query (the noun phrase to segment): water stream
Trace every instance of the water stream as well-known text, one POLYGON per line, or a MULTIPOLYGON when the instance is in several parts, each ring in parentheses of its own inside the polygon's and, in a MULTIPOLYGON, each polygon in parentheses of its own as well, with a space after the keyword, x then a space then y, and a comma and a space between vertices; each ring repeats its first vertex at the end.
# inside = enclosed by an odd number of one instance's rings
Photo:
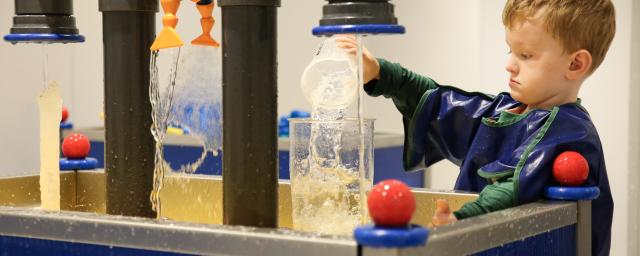
POLYGON ((169 111, 170 113, 175 87, 175 80, 178 69, 178 63, 181 49, 177 47, 169 73, 169 80, 166 87, 162 87, 159 82, 158 73, 158 61, 159 51, 153 51, 150 62, 150 100, 152 107, 152 119, 153 121, 151 129, 152 134, 156 142, 155 146, 154 169, 154 174, 153 189, 150 198, 152 204, 152 208, 160 217, 161 209, 160 191, 162 188, 165 174, 170 172, 171 168, 164 158, 163 154, 164 142, 168 125, 169 111))
POLYGON ((43 88, 47 88, 46 87, 48 83, 48 54, 47 43, 45 42, 46 43, 42 43, 43 61, 42 60, 43 68, 43 88))
MULTIPOLYGON (((360 206, 362 210, 362 217, 361 222, 364 223, 369 220, 368 216, 366 196, 370 190, 372 185, 371 183, 372 177, 367 177, 368 171, 366 167, 365 158, 365 154, 369 153, 365 149, 365 133, 364 106, 363 87, 363 66, 363 35, 359 34, 356 34, 356 39, 358 47, 356 55, 357 63, 357 78, 358 92, 357 96, 358 110, 357 118, 359 122, 360 133, 359 140, 360 138, 359 151, 359 160, 360 188, 360 206)), ((373 155, 372 157, 367 159, 373 159, 373 155)))

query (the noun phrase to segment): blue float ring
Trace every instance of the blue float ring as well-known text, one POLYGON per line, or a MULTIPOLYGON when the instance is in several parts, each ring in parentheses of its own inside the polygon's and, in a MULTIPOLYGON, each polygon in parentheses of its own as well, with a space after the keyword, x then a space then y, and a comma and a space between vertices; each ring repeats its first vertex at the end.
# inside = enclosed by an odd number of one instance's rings
POLYGON ((391 248, 399 248, 420 246, 426 244, 429 232, 429 230, 418 225, 412 225, 407 228, 400 228, 382 227, 371 225, 357 227, 354 231, 354 236, 359 245, 374 247, 391 248))
POLYGON ((312 29, 312 34, 316 36, 330 35, 339 34, 405 34, 405 27, 400 25, 392 24, 361 24, 359 25, 335 25, 317 26, 312 29))
POLYGON ((545 194, 546 198, 561 200, 570 200, 574 201, 583 200, 593 200, 599 197, 600 192, 599 188, 594 186, 586 187, 565 187, 551 186, 546 189, 545 194))
POLYGON ((92 170, 97 168, 98 163, 97 159, 89 157, 85 157, 87 158, 79 159, 72 159, 62 158, 59 160, 60 170, 92 170))
POLYGON ((60 129, 73 129, 73 124, 70 122, 61 122, 60 125, 60 129))
POLYGON ((4 36, 4 40, 8 42, 15 43, 41 43, 45 42, 52 43, 80 43, 85 41, 85 37, 79 34, 8 34, 4 36))

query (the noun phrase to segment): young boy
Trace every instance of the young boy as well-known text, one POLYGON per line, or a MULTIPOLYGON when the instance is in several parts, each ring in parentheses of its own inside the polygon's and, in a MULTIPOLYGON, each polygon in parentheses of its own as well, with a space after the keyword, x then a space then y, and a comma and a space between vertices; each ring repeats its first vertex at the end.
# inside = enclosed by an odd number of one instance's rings
MULTIPOLYGON (((445 202, 439 202, 438 210, 433 218, 433 225, 442 225, 461 219, 543 199, 545 187, 555 184, 551 170, 556 156, 565 151, 576 151, 587 159, 590 171, 586 184, 599 187, 601 194, 592 204, 592 255, 609 255, 613 206, 601 144, 595 128, 588 114, 577 97, 581 85, 602 63, 615 32, 615 10, 610 0, 507 0, 502 19, 506 29, 506 40, 511 50, 506 69, 511 74, 509 82, 510 92, 494 96, 466 92, 453 87, 439 85, 434 81, 382 59, 375 59, 368 51, 364 51, 364 89, 369 95, 390 97, 403 116, 405 131, 404 165, 407 170, 422 169, 445 158, 461 167, 455 189, 471 191, 481 191, 478 199, 451 213, 445 202)), ((356 53, 356 43, 352 37, 340 37, 335 40, 348 52, 356 53)))

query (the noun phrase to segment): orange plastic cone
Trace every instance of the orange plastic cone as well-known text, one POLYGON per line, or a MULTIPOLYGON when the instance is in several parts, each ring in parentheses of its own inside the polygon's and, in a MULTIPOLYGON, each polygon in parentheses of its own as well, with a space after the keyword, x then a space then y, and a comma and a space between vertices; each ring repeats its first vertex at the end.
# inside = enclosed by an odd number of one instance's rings
MULTIPOLYGON (((195 39, 191 41, 192 44, 197 45, 202 45, 207 46, 218 47, 221 45, 211 37, 210 33, 215 22, 212 14, 214 6, 214 2, 212 0, 210 4, 205 5, 201 5, 197 4, 196 6, 202 18, 201 17, 202 34, 195 39)), ((191 0, 197 2, 200 0, 191 0)))
POLYGON ((155 51, 166 48, 177 47, 182 46, 183 42, 175 30, 176 24, 177 26, 178 18, 174 15, 176 14, 180 4, 180 0, 161 0, 161 4, 164 12, 165 13, 162 20, 163 22, 164 28, 156 38, 154 42, 151 47, 151 50, 155 51))

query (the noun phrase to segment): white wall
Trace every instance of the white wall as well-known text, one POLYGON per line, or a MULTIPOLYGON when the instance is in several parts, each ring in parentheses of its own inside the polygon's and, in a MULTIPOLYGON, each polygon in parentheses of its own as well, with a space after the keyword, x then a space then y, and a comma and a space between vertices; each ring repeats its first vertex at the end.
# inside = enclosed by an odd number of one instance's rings
MULTIPOLYGON (((408 34, 399 36, 374 36, 366 39, 367 47, 377 56, 401 63, 407 68, 432 77, 441 83, 454 85, 467 90, 494 93, 506 90, 507 74, 504 70, 507 48, 504 42, 504 33, 500 16, 504 0, 460 0, 438 1, 396 0, 396 13, 400 23, 406 26, 408 34)), ((594 76, 586 82, 580 95, 591 114, 601 136, 615 202, 612 255, 638 254, 638 200, 627 193, 637 194, 640 177, 635 171, 639 166, 637 158, 640 130, 637 119, 640 108, 635 100, 640 96, 637 86, 640 82, 638 75, 640 53, 638 49, 640 42, 640 6, 632 4, 632 0, 614 0, 618 13, 618 31, 606 60, 594 76), (632 12, 634 37, 632 41, 632 12)), ((36 97, 42 86, 42 45, 11 45, 0 42, 0 70, 5 90, 0 95, 0 118, 3 122, 0 128, 0 176, 12 173, 36 172, 38 165, 38 125, 36 97)), ((75 126, 80 127, 101 125, 99 114, 102 110, 102 77, 101 16, 97 9, 97 0, 74 1, 78 28, 87 38, 87 43, 81 44, 49 47, 49 76, 61 83, 64 102, 69 107, 75 126)), ((309 109, 299 88, 299 77, 321 39, 313 37, 309 31, 317 24, 324 0, 283 0, 279 13, 279 112, 283 114, 295 108, 309 109)), ((365 102, 365 116, 377 118, 377 130, 402 131, 401 118, 389 100, 366 97, 365 102)), ((180 20, 177 30, 187 42, 200 32, 197 13, 191 2, 184 1, 178 13, 180 20)), ((445 162, 435 165, 429 172, 431 179, 430 186, 437 188, 452 188, 458 169, 445 162)), ((8 32, 13 14, 13 1, 0 1, 0 31, 8 32)), ((214 37, 219 38, 219 22, 214 28, 214 37)), ((214 16, 220 17, 218 8, 214 16)), ((158 15, 158 29, 161 23, 158 15)))
POLYGON ((636 2, 632 4, 632 23, 631 32, 632 36, 631 43, 631 52, 630 56, 631 60, 630 73, 631 71, 630 91, 629 95, 630 99, 630 109, 628 117, 630 122, 629 139, 629 166, 628 170, 629 178, 629 184, 627 204, 628 206, 628 239, 628 255, 640 255, 640 226, 640 220, 637 218, 640 213, 640 204, 637 196, 640 191, 639 184, 640 186, 640 157, 640 120, 640 102, 636 99, 640 98, 640 63, 640 14, 640 4, 636 2))
MULTIPOLYGON (((630 169, 629 163, 630 159, 628 153, 630 149, 629 141, 630 127, 630 81, 631 71, 630 67, 631 35, 631 7, 632 1, 628 0, 615 1, 617 16, 617 33, 605 61, 592 77, 586 81, 581 92, 583 103, 589 111, 599 133, 603 145, 610 184, 615 203, 611 255, 628 255, 626 246, 636 244, 638 241, 629 241, 626 235, 627 231, 629 218, 637 218, 637 216, 628 216, 628 207, 634 205, 627 203, 630 198, 628 192, 630 184, 629 174, 635 170, 630 169)), ((637 143, 634 147, 638 147, 637 143)), ((637 200, 634 204, 638 204, 637 200)))

